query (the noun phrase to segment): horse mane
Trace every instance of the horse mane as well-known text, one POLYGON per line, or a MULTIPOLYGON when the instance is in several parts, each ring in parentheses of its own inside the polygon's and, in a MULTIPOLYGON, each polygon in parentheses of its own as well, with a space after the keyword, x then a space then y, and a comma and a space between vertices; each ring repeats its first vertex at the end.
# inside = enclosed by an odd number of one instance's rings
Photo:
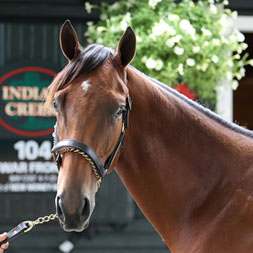
MULTIPOLYGON (((88 73, 92 71, 96 68, 102 65, 109 57, 113 55, 113 50, 109 48, 102 45, 92 44, 84 50, 75 58, 68 63, 63 69, 55 78, 49 87, 49 91, 45 105, 47 107, 53 102, 55 92, 62 89, 66 87, 77 78, 84 73, 88 73)), ((189 99, 174 89, 161 82, 146 75, 134 67, 130 66, 133 69, 151 81, 155 85, 162 89, 164 91, 171 93, 199 111, 203 113, 212 119, 224 126, 236 132, 252 138, 253 138, 253 132, 243 127, 239 126, 234 123, 225 120, 220 116, 213 112, 209 109, 189 99)))
POLYGON ((163 83, 155 79, 148 76, 141 72, 137 69, 131 66, 131 68, 132 68, 143 76, 150 80, 153 84, 157 86, 161 89, 166 92, 172 93, 172 94, 185 102, 210 118, 214 120, 224 126, 236 132, 244 135, 248 137, 253 138, 253 131, 247 129, 234 123, 228 121, 224 119, 220 116, 209 109, 194 101, 189 99, 174 89, 163 83))
POLYGON ((72 60, 65 66, 61 72, 59 72, 49 87, 47 99, 45 104, 47 108, 52 102, 54 98, 54 94, 58 91, 66 87, 77 78, 81 75, 92 71, 96 68, 102 65, 113 53, 112 49, 106 47, 102 45, 95 44, 91 44, 91 45, 81 52, 77 57, 72 60))

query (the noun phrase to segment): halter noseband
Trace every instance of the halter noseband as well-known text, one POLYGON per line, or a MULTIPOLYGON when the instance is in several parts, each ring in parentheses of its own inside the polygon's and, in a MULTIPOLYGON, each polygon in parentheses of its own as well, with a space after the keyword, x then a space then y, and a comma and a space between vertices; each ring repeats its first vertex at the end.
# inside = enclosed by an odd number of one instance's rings
POLYGON ((68 152, 73 152, 78 154, 84 157, 90 164, 92 168, 94 174, 98 181, 98 188, 103 178, 106 174, 112 163, 120 147, 123 148, 124 141, 125 129, 128 128, 129 120, 129 115, 131 108, 131 99, 129 95, 126 99, 126 106, 122 113, 122 126, 121 133, 119 137, 118 141, 112 152, 105 162, 104 166, 98 157, 93 149, 89 146, 77 140, 66 139, 59 141, 57 130, 57 124, 56 122, 53 135, 54 139, 54 145, 51 151, 53 155, 53 158, 59 169, 62 162, 62 154, 68 152))

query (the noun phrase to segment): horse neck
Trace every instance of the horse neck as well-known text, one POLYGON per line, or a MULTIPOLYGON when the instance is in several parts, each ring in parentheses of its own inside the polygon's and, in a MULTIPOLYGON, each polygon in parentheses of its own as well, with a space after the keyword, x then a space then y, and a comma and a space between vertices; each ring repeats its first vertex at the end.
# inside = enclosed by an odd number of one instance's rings
POLYGON ((229 188, 233 180, 237 180, 241 172, 241 165, 245 162, 243 157, 235 156, 244 143, 239 147, 234 143, 239 140, 244 142, 244 138, 219 124, 172 94, 168 94, 152 83, 133 69, 128 69, 128 85, 133 103, 130 115, 130 126, 126 133, 125 145, 117 167, 117 172, 140 208, 169 246, 173 248, 173 242, 178 241, 181 234, 193 216, 203 209, 203 216, 208 215, 210 220, 215 213, 205 213, 212 204, 217 204, 217 213, 226 202, 229 194, 233 189, 229 188), (237 166, 237 170, 229 170, 232 164, 237 166), (218 201, 215 197, 219 196, 218 201))

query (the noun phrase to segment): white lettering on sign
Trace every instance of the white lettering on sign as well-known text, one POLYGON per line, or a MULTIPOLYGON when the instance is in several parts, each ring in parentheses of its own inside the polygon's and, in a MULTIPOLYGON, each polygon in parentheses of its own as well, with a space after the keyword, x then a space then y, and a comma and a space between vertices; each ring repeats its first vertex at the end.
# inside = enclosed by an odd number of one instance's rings
POLYGON ((9 183, 7 184, 0 184, 0 192, 49 192, 53 191, 55 192, 57 191, 57 187, 56 184, 48 183, 28 183, 30 184, 24 183, 9 183))
POLYGON ((2 99, 5 100, 22 100, 26 101, 31 100, 39 101, 43 101, 44 99, 47 95, 48 91, 47 87, 45 87, 40 91, 39 87, 21 86, 16 87, 10 86, 3 86, 2 89, 2 99))
POLYGON ((0 162, 0 174, 12 174, 16 173, 17 174, 21 174, 28 173, 28 166, 27 162, 0 162))
POLYGON ((39 162, 30 162, 29 165, 29 173, 46 173, 44 174, 58 173, 58 169, 55 163, 53 162, 41 162, 37 161, 39 162))
POLYGON ((7 116, 26 116, 45 117, 50 117, 55 116, 55 112, 51 107, 47 110, 44 109, 44 102, 39 103, 29 102, 31 103, 19 102, 10 102, 6 104, 4 110, 7 116))
POLYGON ((0 184, 0 192, 51 192, 57 190, 57 186, 58 168, 52 160, 51 149, 51 143, 48 139, 41 142, 37 142, 36 140, 19 140, 13 144, 13 147, 17 156, 16 159, 18 161, 0 161, 0 173, 1 177, 0 184))
POLYGON ((28 175, 30 174, 23 175, 19 175, 15 174, 13 175, 9 175, 9 179, 8 181, 12 183, 13 182, 25 182, 29 183, 32 182, 36 182, 37 178, 37 175, 28 175))
POLYGON ((58 169, 54 162, 42 162, 38 161, 32 162, 23 162, 25 161, 17 162, 7 162, 3 161, 5 162, 0 162, 0 174, 20 174, 33 173, 40 174, 38 173, 51 174, 56 174, 58 173, 58 169))
POLYGON ((35 160, 39 158, 43 158, 46 160, 50 160, 52 156, 51 151, 51 142, 46 140, 47 141, 43 141, 41 145, 39 146, 37 142, 33 140, 25 141, 22 140, 17 142, 14 145, 14 149, 18 151, 18 159, 21 160, 35 160))

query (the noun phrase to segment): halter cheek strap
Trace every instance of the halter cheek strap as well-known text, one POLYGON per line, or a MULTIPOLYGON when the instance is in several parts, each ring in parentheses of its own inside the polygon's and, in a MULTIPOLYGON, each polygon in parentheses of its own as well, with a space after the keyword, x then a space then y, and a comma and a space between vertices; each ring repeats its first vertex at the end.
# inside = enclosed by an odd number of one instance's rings
POLYGON ((117 143, 109 157, 107 159, 104 165, 102 163, 93 149, 89 146, 77 140, 66 139, 59 141, 57 130, 57 122, 55 128, 53 135, 54 139, 54 145, 51 151, 53 155, 53 158, 59 169, 62 162, 62 154, 69 152, 73 152, 78 154, 84 157, 90 164, 92 168, 94 174, 98 181, 99 186, 103 178, 109 169, 120 148, 123 148, 125 132, 125 129, 128 128, 129 122, 129 114, 131 109, 131 105, 132 101, 129 95, 126 100, 126 107, 122 114, 122 129, 117 143))

